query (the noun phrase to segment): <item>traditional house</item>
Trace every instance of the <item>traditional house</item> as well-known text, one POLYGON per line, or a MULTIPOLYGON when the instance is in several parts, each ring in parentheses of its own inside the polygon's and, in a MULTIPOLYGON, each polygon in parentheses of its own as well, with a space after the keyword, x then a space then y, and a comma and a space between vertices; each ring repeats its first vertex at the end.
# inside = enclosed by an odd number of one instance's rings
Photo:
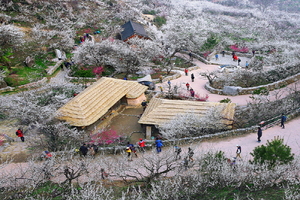
POLYGON ((135 81, 132 81, 103 77, 83 91, 62 107, 57 111, 57 118, 63 120, 67 122, 71 125, 79 127, 83 127, 88 126, 96 122, 97 120, 111 112, 118 107, 123 104, 128 105, 140 105, 142 101, 146 99, 144 92, 147 90, 147 86, 142 85, 135 81))
POLYGON ((146 137, 149 138, 151 137, 153 131, 152 128, 156 126, 160 126, 176 117, 176 115, 191 112, 200 117, 204 116, 208 110, 214 107, 219 107, 221 111, 220 115, 222 115, 226 120, 222 120, 222 123, 230 125, 234 116, 235 108, 236 104, 232 103, 227 103, 205 102, 199 101, 177 100, 173 100, 156 98, 152 98, 147 108, 143 114, 138 122, 143 125, 146 129, 146 137))
POLYGON ((146 39, 150 39, 147 34, 143 26, 143 25, 140 24, 132 21, 131 20, 121 26, 124 30, 121 33, 121 40, 125 41, 125 42, 129 39, 135 37, 143 38, 146 39))

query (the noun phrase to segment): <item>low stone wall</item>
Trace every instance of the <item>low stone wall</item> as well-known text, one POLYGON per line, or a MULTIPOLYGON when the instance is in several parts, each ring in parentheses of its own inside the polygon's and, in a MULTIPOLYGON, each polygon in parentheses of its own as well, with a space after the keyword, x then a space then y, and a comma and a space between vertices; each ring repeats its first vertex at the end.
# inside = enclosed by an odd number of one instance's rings
MULTIPOLYGON (((254 93, 252 92, 261 88, 266 88, 270 91, 278 89, 284 87, 297 81, 300 79, 300 73, 299 73, 295 75, 279 81, 265 85, 258 86, 254 87, 244 88, 239 88, 237 92, 239 93, 237 95, 251 94, 254 93)), ((210 86, 209 82, 208 81, 205 85, 205 89, 214 94, 225 95, 223 92, 223 89, 216 89, 210 86)), ((225 94, 228 95, 230 94, 225 94)))
MULTIPOLYGON (((46 77, 42 78, 41 80, 34 82, 19 86, 15 87, 10 87, 10 86, 3 88, 0 89, 0 93, 3 92, 12 91, 18 88, 32 88, 39 87, 45 84, 48 80, 46 77)), ((56 70, 57 68, 61 66, 61 63, 62 65, 64 61, 63 60, 59 60, 55 65, 56 66, 50 67, 48 68, 47 73, 48 75, 52 75, 56 70)))
POLYGON ((39 87, 45 84, 48 80, 45 76, 44 78, 36 82, 34 82, 23 85, 15 87, 8 87, 10 86, 3 88, 0 89, 0 93, 3 92, 12 91, 18 88, 29 88, 27 89, 32 88, 39 87))
POLYGON ((72 77, 67 74, 69 74, 69 70, 65 75, 65 79, 68 81, 75 80, 97 80, 97 78, 89 78, 83 77, 85 78, 79 77, 72 77))
POLYGON ((54 65, 56 66, 49 66, 47 70, 47 73, 48 75, 52 75, 57 69, 58 68, 63 64, 64 60, 60 60, 54 65))

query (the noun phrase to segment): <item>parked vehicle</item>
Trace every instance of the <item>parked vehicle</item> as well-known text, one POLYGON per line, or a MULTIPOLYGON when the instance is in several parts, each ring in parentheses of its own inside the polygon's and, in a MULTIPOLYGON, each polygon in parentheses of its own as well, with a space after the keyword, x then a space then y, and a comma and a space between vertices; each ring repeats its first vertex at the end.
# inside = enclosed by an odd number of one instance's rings
POLYGON ((155 87, 155 85, 156 84, 150 81, 139 81, 141 82, 137 82, 143 85, 148 86, 148 89, 151 90, 155 90, 156 85, 155 87))
POLYGON ((237 70, 243 69, 239 66, 231 65, 221 65, 223 66, 219 66, 219 70, 218 71, 222 73, 222 72, 231 73, 237 70))

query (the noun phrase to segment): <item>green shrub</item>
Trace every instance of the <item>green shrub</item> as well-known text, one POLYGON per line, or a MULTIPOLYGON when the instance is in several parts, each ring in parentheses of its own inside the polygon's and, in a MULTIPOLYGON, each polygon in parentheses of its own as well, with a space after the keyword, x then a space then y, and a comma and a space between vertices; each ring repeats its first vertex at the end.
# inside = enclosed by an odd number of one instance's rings
POLYGON ((143 13, 144 14, 156 15, 156 11, 154 10, 149 10, 151 11, 148 10, 144 10, 143 13))
POLYGON ((283 164, 287 164, 294 160, 294 155, 295 154, 291 153, 291 148, 283 143, 285 141, 281 138, 277 137, 278 138, 275 138, 271 141, 268 140, 266 146, 264 145, 258 146, 254 149, 252 153, 250 153, 253 157, 253 161, 250 161, 250 163, 259 164, 266 164, 271 168, 278 164, 282 165, 283 164))
POLYGON ((231 99, 228 98, 224 98, 226 99, 220 100, 220 103, 231 103, 231 99))
POLYGON ((206 41, 201 48, 201 51, 207 51, 213 49, 219 42, 219 41, 218 37, 214 36, 210 36, 206 41))
POLYGON ((262 88, 259 88, 253 91, 253 94, 260 95, 268 95, 269 94, 269 90, 265 87, 260 87, 262 88))
POLYGON ((166 18, 164 17, 157 16, 154 20, 154 21, 158 27, 163 26, 161 25, 166 24, 166 18))
POLYGON ((93 74, 92 69, 87 69, 89 70, 78 70, 73 73, 73 76, 76 77, 95 77, 94 72, 93 74))

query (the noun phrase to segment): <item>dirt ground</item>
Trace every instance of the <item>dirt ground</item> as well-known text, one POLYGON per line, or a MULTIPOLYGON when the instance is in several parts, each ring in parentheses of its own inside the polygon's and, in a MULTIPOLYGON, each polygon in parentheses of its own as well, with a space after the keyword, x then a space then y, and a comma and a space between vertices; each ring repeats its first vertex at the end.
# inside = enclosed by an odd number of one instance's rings
POLYGON ((137 107, 128 108, 118 115, 111 120, 110 128, 117 131, 117 133, 119 133, 123 135, 128 135, 130 139, 130 142, 137 142, 139 138, 143 138, 145 137, 143 133, 142 132, 142 128, 138 121, 140 117, 140 116, 143 112, 143 108, 141 106, 137 106, 137 107))

